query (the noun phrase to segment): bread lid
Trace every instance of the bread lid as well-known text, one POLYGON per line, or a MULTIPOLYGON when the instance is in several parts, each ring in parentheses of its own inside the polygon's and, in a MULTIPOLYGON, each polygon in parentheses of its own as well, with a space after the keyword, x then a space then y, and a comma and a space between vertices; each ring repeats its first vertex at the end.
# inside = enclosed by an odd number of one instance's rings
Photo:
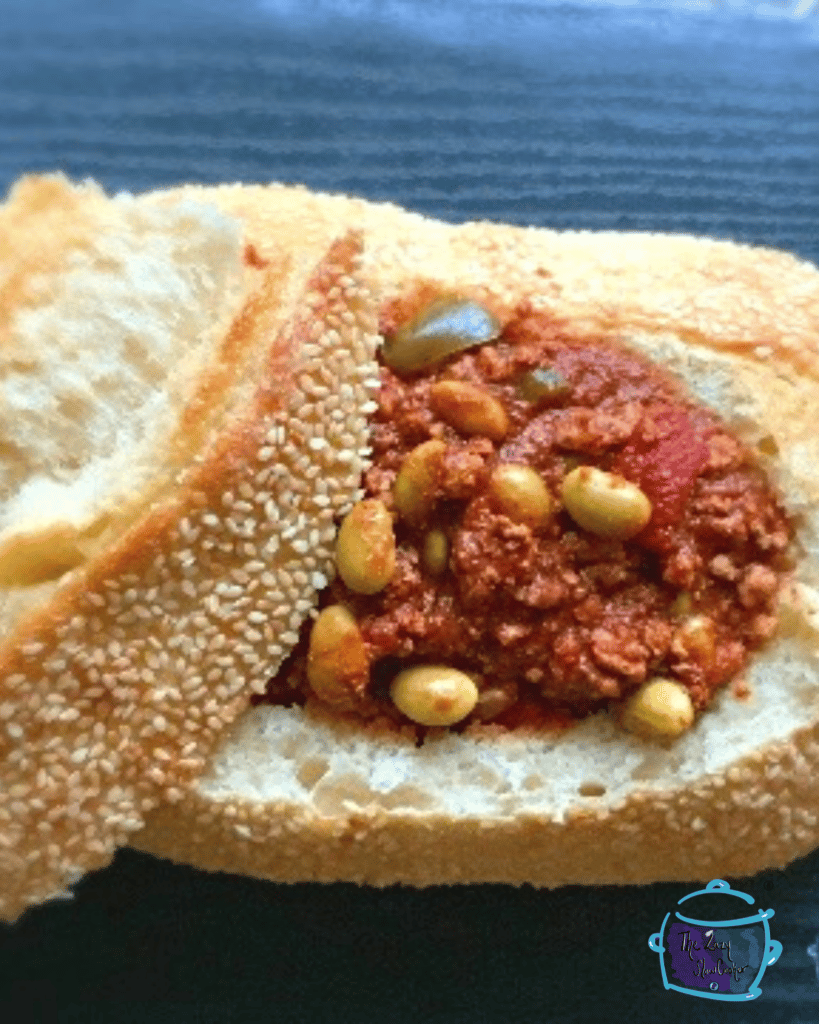
MULTIPOLYGON (((26 557, 1 591, 5 631, 0 644, 0 917, 15 918, 27 905, 60 895, 88 869, 106 863, 155 803, 177 801, 204 765, 217 738, 282 661, 332 567, 333 519, 355 500, 366 455, 366 422, 376 340, 369 296, 357 280, 360 240, 350 232, 322 253, 297 254, 269 239, 266 259, 254 259, 241 219, 185 198, 159 208, 132 196, 108 199, 92 185, 73 187, 60 177, 22 182, 0 214, 0 229, 18 241, 17 256, 3 262, 0 290, 4 342, 53 354, 62 372, 48 376, 48 359, 28 372, 23 396, 10 362, 0 387, 5 403, 28 401, 38 424, 14 437, 14 448, 32 444, 27 466, 41 481, 23 502, 11 488, 3 537, 31 534, 41 539, 27 550, 33 559, 45 559, 59 534, 52 524, 69 522, 63 535, 78 541, 75 562, 26 575, 26 557), (86 420, 99 426, 73 477, 65 468, 75 405, 54 400, 55 389, 87 388, 86 420), (106 393, 94 332, 116 319, 108 338, 113 380, 106 393), (120 463, 114 472, 94 476, 94 462, 112 451, 120 463), (54 496, 82 495, 66 515, 54 496), (127 381, 140 361, 150 382, 127 381), (129 449, 137 419, 144 433, 129 449), (103 419, 93 403, 110 404, 103 419), (112 440, 107 453, 97 437, 112 440)), ((10 474, 24 460, 11 453, 10 474)))

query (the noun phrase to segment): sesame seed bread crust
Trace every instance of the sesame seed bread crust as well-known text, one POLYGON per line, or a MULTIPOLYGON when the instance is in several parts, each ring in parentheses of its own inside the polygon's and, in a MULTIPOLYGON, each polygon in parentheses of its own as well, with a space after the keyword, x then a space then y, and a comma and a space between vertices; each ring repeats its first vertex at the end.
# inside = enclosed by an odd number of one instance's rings
POLYGON ((809 378, 819 377, 819 302, 815 266, 783 251, 680 234, 566 231, 482 223, 451 225, 385 203, 312 192, 302 186, 268 185, 188 186, 150 195, 151 201, 162 204, 187 199, 208 203, 252 226, 254 243, 265 257, 284 239, 307 252, 321 251, 345 227, 355 227, 365 232, 364 273, 381 300, 404 292, 414 279, 432 280, 474 294, 484 293, 511 307, 524 294, 536 305, 589 330, 643 329, 656 333, 667 331, 688 342, 734 353, 754 352, 763 363, 771 354, 809 378))
POLYGON ((240 872, 280 881, 346 880, 375 885, 504 882, 542 885, 700 880, 783 865, 819 844, 819 626, 819 439, 813 423, 819 398, 819 273, 812 265, 775 251, 685 236, 547 231, 490 224, 445 225, 390 206, 276 186, 183 190, 231 212, 269 226, 269 238, 301 218, 310 223, 311 243, 347 226, 364 231, 364 278, 380 303, 402 297, 421 279, 507 309, 524 297, 571 324, 577 332, 600 332, 635 346, 682 377, 700 401, 714 408, 759 454, 797 523, 796 569, 781 598, 779 634, 749 666, 749 697, 740 700, 726 690, 686 736, 666 748, 620 732, 604 713, 558 735, 496 732, 486 727, 466 735, 435 734, 419 748, 397 735, 378 733, 307 710, 258 707, 239 717, 205 771, 176 806, 158 806, 131 843, 142 850, 212 870, 240 872))
MULTIPOLYGON (((6 629, 0 644, 0 918, 14 920, 27 906, 61 895, 87 870, 106 864, 156 803, 181 800, 223 731, 281 662, 332 569, 333 520, 354 502, 367 456, 366 412, 373 385, 376 337, 372 301, 358 279, 361 238, 351 231, 323 249, 304 254, 269 246, 269 262, 245 273, 241 298, 225 337, 214 339, 224 357, 201 368, 168 446, 163 474, 135 500, 118 532, 109 533, 80 566, 6 603, 6 629), (225 361, 232 361, 232 378, 225 378, 225 361)), ((89 186, 91 195, 70 195, 80 211, 93 204, 105 211, 105 196, 89 186)), ((7 315, 26 280, 20 279, 5 294, 7 315)), ((56 237, 46 222, 44 249, 56 237)))

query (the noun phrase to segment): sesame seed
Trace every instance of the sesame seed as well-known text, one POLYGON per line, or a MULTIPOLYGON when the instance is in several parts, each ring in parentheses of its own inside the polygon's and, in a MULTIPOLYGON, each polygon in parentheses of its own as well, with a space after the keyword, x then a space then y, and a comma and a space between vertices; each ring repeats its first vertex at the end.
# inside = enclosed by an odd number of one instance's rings
MULTIPOLYGON (((225 476, 231 485, 209 499, 205 493, 192 496, 184 514, 142 561, 132 559, 130 572, 105 579, 81 598, 82 606, 100 612, 89 619, 75 612, 54 626, 46 641, 23 643, 20 654, 43 662, 3 679, 3 694, 16 698, 0 705, 0 716, 11 739, 24 738, 23 722, 40 720, 36 736, 10 751, 4 763, 11 774, 11 791, 0 795, 0 822, 10 813, 25 822, 39 804, 44 808, 28 833, 61 835, 48 846, 24 848, 23 857, 32 864, 50 857, 51 889, 59 892, 79 878, 88 853, 109 854, 124 832, 138 828, 162 788, 166 799, 181 799, 212 738, 236 713, 238 694, 263 690, 264 680, 299 636, 293 627, 271 641, 275 606, 279 622, 292 626, 313 609, 312 592, 328 578, 314 569, 323 532, 316 525, 341 487, 349 495, 357 486, 355 459, 339 458, 338 448, 360 449, 365 433, 360 390, 347 388, 341 398, 356 415, 334 419, 340 373, 350 381, 358 371, 337 349, 349 349, 357 361, 371 361, 377 337, 326 329, 328 321, 358 323, 340 307, 330 310, 327 299, 316 293, 320 319, 306 318, 303 326, 318 339, 301 357, 319 360, 317 371, 291 384, 291 419, 281 412, 271 418, 265 441, 244 461, 244 471, 225 476), (164 733, 163 747, 152 751, 153 763, 146 766, 144 742, 152 731, 164 733), (328 489, 323 477, 339 474, 340 466, 351 467, 347 477, 328 489), (291 544, 282 558, 276 527, 280 521, 291 544), (19 719, 18 691, 31 705, 19 719), (52 735, 46 723, 59 718, 61 733, 52 735), (118 787, 101 788, 101 775, 118 781, 118 787), (31 799, 28 787, 50 795, 31 799), (278 494, 261 490, 278 480, 278 494), (253 477, 253 465, 264 462, 266 467, 253 477), (67 750, 64 732, 70 726, 71 745, 67 750), (217 508, 231 513, 224 523, 217 508), (243 542, 232 543, 228 531, 243 542)), ((335 297, 359 291, 347 258, 339 261, 335 297)), ((9 908, 6 892, 0 894, 0 914, 9 908)), ((180 473, 176 484, 184 489, 186 476, 180 473)), ((204 465, 204 454, 198 453, 193 461, 204 465)))

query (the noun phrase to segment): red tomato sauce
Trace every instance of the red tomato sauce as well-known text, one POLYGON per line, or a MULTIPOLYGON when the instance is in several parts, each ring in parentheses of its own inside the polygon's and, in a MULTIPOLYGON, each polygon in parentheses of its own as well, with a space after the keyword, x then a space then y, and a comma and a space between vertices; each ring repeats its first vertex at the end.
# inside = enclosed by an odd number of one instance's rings
MULTIPOLYGON (((371 686, 355 707, 361 717, 407 723, 389 701, 388 682, 401 668, 420 663, 445 663, 470 674, 481 692, 478 707, 458 728, 489 723, 510 729, 563 727, 588 713, 621 703, 645 681, 660 674, 687 687, 696 710, 706 707, 719 687, 738 676, 776 626, 776 594, 789 567, 787 550, 793 531, 789 518, 751 451, 712 412, 696 402, 673 375, 627 347, 604 337, 576 337, 558 322, 522 304, 494 343, 454 355, 427 372, 401 377, 383 367, 379 407, 371 419, 373 464, 364 477, 366 496, 382 500, 395 514, 396 569, 385 589, 373 595, 355 594, 337 578, 323 595, 321 604, 343 603, 354 613, 371 661, 371 686), (578 464, 619 474, 640 487, 653 505, 648 526, 628 541, 606 540, 581 529, 561 506, 561 481, 578 464), (502 405, 510 426, 502 440, 462 433, 433 412, 429 390, 438 381, 461 381, 480 388, 502 405), (487 486, 493 468, 503 462, 523 463, 539 472, 555 503, 555 515, 536 529, 510 520, 493 502, 487 486), (419 522, 406 522, 396 511, 392 489, 407 453, 433 437, 446 443, 446 452, 434 482, 429 513, 419 522), (449 547, 445 572, 436 575, 424 568, 424 543, 430 529, 443 531, 449 547), (536 401, 522 396, 521 376, 534 369, 548 370, 562 386, 536 401), (692 640, 691 622, 707 624, 692 640)), ((270 701, 304 700, 309 689, 304 672, 306 637, 286 671, 270 684, 270 701)), ((384 324, 394 326, 395 312, 387 310, 384 324)))

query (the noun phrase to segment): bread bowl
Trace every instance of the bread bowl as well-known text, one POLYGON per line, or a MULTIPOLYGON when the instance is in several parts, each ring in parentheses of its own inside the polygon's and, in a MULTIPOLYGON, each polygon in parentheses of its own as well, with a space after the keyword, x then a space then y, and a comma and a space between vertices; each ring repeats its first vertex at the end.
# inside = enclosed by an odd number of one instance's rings
MULTIPOLYGON (((756 655, 749 669, 749 697, 738 701, 726 688, 689 733, 667 746, 626 734, 603 712, 566 731, 428 735, 420 747, 399 732, 381 732, 322 710, 260 706, 240 712, 240 703, 265 683, 253 666, 228 700, 218 700, 225 720, 239 716, 213 753, 217 729, 198 735, 196 757, 171 779, 162 778, 161 753, 138 750, 127 776, 142 801, 126 827, 105 838, 104 851, 84 849, 62 881, 103 862, 126 833, 137 848, 213 870, 241 872, 281 881, 346 880, 375 885, 497 881, 541 885, 711 878, 785 864, 819 843, 819 799, 813 777, 817 746, 816 458, 819 452, 812 421, 817 395, 819 272, 785 253, 684 236, 546 231, 487 224, 447 225, 387 205, 276 186, 191 187, 148 195, 139 201, 163 216, 189 202, 241 226, 244 249, 257 271, 290 256, 302 270, 287 277, 296 295, 321 255, 352 230, 362 239, 359 279, 335 271, 342 293, 326 299, 354 308, 335 310, 361 360, 372 357, 372 314, 405 300, 420 281, 444 293, 464 293, 498 309, 512 310, 523 299, 581 333, 595 333, 642 353, 680 377, 699 402, 718 411, 735 433, 756 449, 796 525, 796 567, 780 594, 778 635, 756 655)), ((361 417, 371 410, 373 366, 354 372, 361 417)), ((280 323, 292 323, 294 302, 265 298, 280 323)), ((358 480, 347 476, 338 514, 357 496, 358 480)), ((42 885, 25 896, 29 903, 53 892, 42 885)), ((25 905, 16 897, 1 909, 9 917, 25 905)), ((33 823, 43 808, 28 804, 24 812, 33 823)))
POLYGON ((797 566, 780 598, 778 635, 755 656, 748 673, 749 697, 738 700, 727 687, 690 732, 668 747, 625 734, 603 713, 564 733, 470 737, 441 731, 418 746, 397 735, 368 736, 362 726, 298 708, 255 707, 239 718, 205 772, 178 806, 157 808, 132 841, 139 849, 213 870, 242 872, 279 881, 342 880, 379 885, 494 881, 552 886, 570 883, 634 883, 745 874, 790 862, 819 843, 816 625, 817 436, 812 422, 817 402, 817 344, 819 340, 819 275, 814 267, 785 253, 687 236, 550 231, 489 224, 447 225, 385 205, 275 186, 190 190, 237 214, 252 208, 278 231, 295 218, 331 233, 353 224, 364 231, 363 275, 380 305, 405 294, 419 278, 509 307, 522 298, 585 331, 605 331, 673 370, 703 404, 716 410, 739 436, 755 447, 797 523, 797 566))

